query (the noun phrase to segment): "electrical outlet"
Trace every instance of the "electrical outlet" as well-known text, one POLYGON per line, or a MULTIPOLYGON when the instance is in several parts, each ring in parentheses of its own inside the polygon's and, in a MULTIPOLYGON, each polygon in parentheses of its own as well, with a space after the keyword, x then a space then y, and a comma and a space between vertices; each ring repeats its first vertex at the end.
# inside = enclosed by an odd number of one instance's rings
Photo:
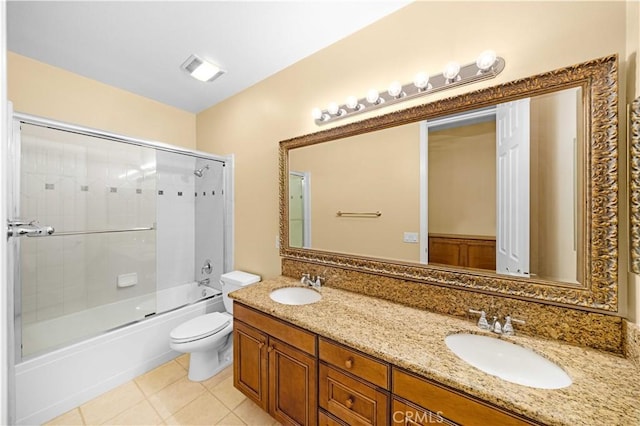
POLYGON ((418 243, 418 233, 412 232, 404 232, 403 241, 403 242, 408 243, 418 243))

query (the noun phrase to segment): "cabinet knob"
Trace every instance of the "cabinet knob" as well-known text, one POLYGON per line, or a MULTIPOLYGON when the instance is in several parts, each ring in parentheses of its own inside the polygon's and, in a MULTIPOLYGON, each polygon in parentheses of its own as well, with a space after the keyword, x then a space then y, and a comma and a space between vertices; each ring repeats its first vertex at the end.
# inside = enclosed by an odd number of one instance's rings
POLYGON ((260 342, 258 345, 258 348, 261 349, 263 348, 265 344, 264 342, 260 342))
POLYGON ((268 345, 267 351, 269 352, 273 351, 274 348, 271 344, 269 347, 268 345))
POLYGON ((354 359, 350 358, 346 360, 344 364, 345 366, 345 368, 350 369, 353 367, 353 360, 354 359))
POLYGON ((354 402, 353 398, 349 397, 345 402, 345 406, 349 409, 351 409, 353 406, 354 402))

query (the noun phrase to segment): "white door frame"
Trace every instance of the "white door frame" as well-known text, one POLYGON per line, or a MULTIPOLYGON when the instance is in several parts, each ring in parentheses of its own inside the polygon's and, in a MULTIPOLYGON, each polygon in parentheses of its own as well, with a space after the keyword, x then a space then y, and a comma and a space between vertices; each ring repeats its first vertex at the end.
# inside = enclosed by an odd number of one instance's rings
MULTIPOLYGON (((10 330, 12 326, 12 305, 10 301, 10 293, 8 272, 8 249, 7 238, 3 235, 0 239, 0 364, 2 371, 0 371, 0 424, 14 424, 15 405, 13 401, 14 397, 14 365, 10 341, 10 330)), ((2 174, 0 178, 0 221, 3 231, 6 231, 8 202, 7 198, 8 194, 7 177, 9 132, 11 128, 11 106, 8 101, 7 86, 7 48, 6 31, 0 31, 0 161, 0 170, 2 174)), ((1 1, 0 6, 0 27, 5 28, 7 23, 6 14, 6 1, 1 1)))
POLYGON ((297 176, 302 178, 303 215, 303 248, 311 248, 311 193, 310 195, 311 187, 311 177, 310 172, 306 171, 302 172, 294 171, 290 171, 289 175, 297 176))

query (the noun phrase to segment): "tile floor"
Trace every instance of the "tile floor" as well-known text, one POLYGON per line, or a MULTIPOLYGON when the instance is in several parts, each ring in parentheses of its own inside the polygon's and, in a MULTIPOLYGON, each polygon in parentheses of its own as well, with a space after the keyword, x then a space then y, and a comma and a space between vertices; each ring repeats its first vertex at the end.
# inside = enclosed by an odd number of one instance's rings
POLYGON ((106 393, 46 423, 48 425, 230 425, 272 426, 280 424, 233 387, 233 368, 229 367, 207 381, 199 382, 192 382, 187 379, 188 354, 185 354, 106 393))

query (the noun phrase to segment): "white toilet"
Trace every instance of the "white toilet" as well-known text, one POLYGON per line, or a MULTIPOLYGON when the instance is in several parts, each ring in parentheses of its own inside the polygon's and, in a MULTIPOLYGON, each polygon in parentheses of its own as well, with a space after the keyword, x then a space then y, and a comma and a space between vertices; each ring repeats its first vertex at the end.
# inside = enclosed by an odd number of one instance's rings
POLYGON ((173 350, 184 353, 190 353, 190 361, 188 378, 193 381, 202 381, 211 377, 231 363, 233 358, 232 339, 233 322, 232 311, 232 300, 228 297, 229 293, 242 287, 256 283, 260 281, 260 276, 255 275, 240 271, 234 271, 221 275, 220 280, 226 312, 216 312, 199 316, 188 321, 174 328, 170 333, 170 346, 173 350))

